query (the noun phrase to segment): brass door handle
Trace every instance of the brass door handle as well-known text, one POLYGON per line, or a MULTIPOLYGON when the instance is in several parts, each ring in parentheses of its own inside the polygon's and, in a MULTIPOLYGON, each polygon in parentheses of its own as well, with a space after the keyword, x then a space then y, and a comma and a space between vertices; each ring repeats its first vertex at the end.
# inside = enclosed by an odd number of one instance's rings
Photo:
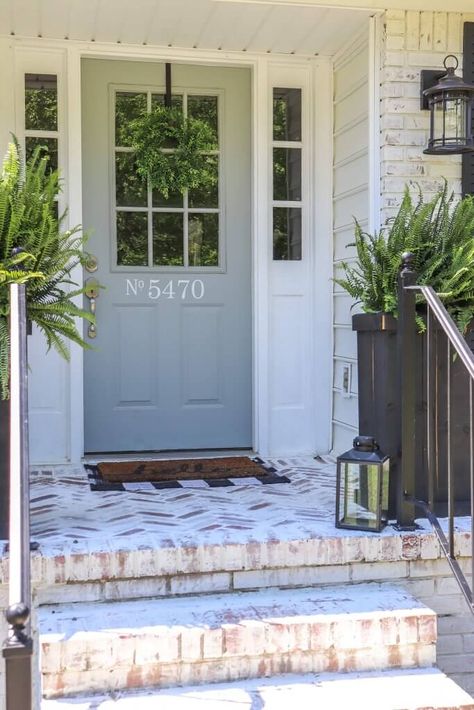
MULTIPOLYGON (((96 313, 96 300, 99 295, 100 289, 100 285, 97 279, 91 277, 86 280, 84 288, 84 292, 90 303, 90 311, 94 316, 96 313)), ((97 333, 96 325, 94 323, 90 323, 88 327, 88 337, 92 339, 96 337, 97 333)))

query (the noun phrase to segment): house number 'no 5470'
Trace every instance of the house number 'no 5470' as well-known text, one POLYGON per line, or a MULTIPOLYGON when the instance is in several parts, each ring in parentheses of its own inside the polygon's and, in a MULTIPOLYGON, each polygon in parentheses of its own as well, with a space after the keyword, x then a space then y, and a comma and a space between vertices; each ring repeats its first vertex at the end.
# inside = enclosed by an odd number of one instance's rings
POLYGON ((163 298, 172 299, 179 298, 183 300, 187 298, 198 300, 203 298, 205 291, 204 282, 200 279, 179 279, 175 280, 149 279, 148 280, 135 278, 126 280, 126 295, 130 296, 147 295, 149 299, 156 300, 163 298))

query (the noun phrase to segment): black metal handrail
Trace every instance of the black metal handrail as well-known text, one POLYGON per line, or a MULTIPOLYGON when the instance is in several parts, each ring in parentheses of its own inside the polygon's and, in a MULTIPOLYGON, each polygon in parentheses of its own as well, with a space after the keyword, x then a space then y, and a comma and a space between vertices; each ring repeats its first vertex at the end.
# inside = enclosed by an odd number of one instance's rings
POLYGON ((27 341, 26 288, 24 284, 12 283, 10 287, 10 514, 9 537, 9 606, 5 614, 9 627, 8 637, 3 646, 3 656, 5 660, 6 690, 6 710, 32 710, 32 671, 31 664, 33 649, 30 626, 31 590, 29 482, 27 375, 27 341))
POLYGON ((416 285, 416 274, 413 268, 414 256, 407 252, 404 256, 399 286, 399 325, 398 336, 401 401, 401 442, 402 460, 397 517, 401 529, 411 528, 415 524, 414 508, 420 509, 430 522, 457 582, 473 615, 474 613, 474 406, 474 355, 436 292, 429 286, 416 285), (471 585, 467 580, 456 557, 455 542, 455 474, 453 462, 452 432, 454 427, 452 401, 452 368, 455 361, 461 364, 468 381, 469 395, 469 462, 472 574, 471 585), (436 327, 446 337, 446 403, 447 407, 446 446, 446 465, 448 533, 446 537, 435 511, 435 469, 440 466, 437 458, 439 454, 435 439, 440 436, 433 392, 434 379, 440 374, 432 371, 434 360, 432 356, 433 344, 433 334, 436 327), (416 445, 415 381, 416 297, 417 293, 422 296, 427 307, 426 320, 426 431, 426 462, 428 501, 422 500, 416 493, 416 476, 421 474, 416 469, 415 449, 416 445))

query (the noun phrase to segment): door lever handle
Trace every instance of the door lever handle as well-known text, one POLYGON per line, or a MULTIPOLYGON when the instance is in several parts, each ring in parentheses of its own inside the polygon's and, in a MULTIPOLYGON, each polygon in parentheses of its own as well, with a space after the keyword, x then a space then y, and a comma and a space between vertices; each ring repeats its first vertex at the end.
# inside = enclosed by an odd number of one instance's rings
MULTIPOLYGON (((84 292, 86 296, 89 300, 90 306, 90 311, 94 316, 96 313, 96 299, 98 298, 100 290, 100 285, 97 279, 90 277, 85 281, 84 292)), ((88 337, 92 339, 97 336, 97 331, 95 323, 90 323, 88 327, 88 337)))

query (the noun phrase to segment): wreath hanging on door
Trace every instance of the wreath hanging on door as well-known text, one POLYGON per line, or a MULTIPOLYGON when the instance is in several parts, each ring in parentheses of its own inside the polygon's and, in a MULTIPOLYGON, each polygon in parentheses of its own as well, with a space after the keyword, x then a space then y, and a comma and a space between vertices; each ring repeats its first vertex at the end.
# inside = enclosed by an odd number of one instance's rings
POLYGON ((217 178, 212 157, 208 152, 216 148, 215 138, 211 128, 205 121, 184 116, 181 109, 173 106, 157 106, 151 111, 132 121, 130 125, 131 145, 135 154, 136 171, 144 180, 149 179, 152 187, 160 192, 166 200, 172 193, 183 193, 187 190, 195 188, 210 188, 216 184, 217 178))

